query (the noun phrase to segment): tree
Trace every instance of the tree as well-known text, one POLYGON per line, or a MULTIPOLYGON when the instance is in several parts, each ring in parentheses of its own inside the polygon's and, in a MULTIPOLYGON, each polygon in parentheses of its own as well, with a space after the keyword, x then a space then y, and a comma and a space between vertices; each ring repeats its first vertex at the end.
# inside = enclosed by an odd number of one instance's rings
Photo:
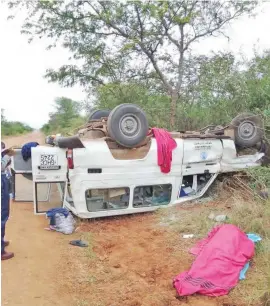
POLYGON ((266 110, 266 109, 270 110, 270 50, 265 50, 262 55, 255 54, 254 58, 249 62, 247 64, 247 70, 245 74, 246 85, 248 92, 247 97, 251 110, 256 108, 262 110, 266 110))
POLYGON ((55 101, 55 112, 50 114, 51 118, 60 122, 62 127, 68 127, 71 120, 78 117, 81 108, 79 103, 68 98, 62 97, 60 98, 56 98, 55 101))
MULTIPOLYGON (((182 102, 177 104, 176 113, 177 113, 176 126, 177 130, 189 130, 198 129, 210 124, 226 125, 237 115, 242 112, 262 113, 265 118, 265 124, 269 126, 270 110, 270 68, 269 51, 265 51, 264 53, 255 55, 251 60, 241 59, 237 59, 233 54, 221 52, 207 56, 202 56, 194 57, 190 60, 189 64, 191 68, 187 84, 183 89, 181 98, 182 102)), ((152 126, 158 126, 168 128, 168 118, 166 110, 169 108, 169 97, 139 82, 124 84, 111 83, 98 88, 96 108, 107 108, 111 109, 120 103, 133 103, 137 104, 144 109, 152 126)), ((270 130, 268 126, 265 130, 270 130)))
POLYGON ((44 124, 41 130, 46 133, 53 132, 65 132, 63 133, 69 132, 75 126, 82 124, 84 119, 80 116, 81 104, 68 98, 65 97, 55 98, 55 111, 49 114, 49 119, 48 123, 44 124))
POLYGON ((243 15, 251 13, 256 5, 256 1, 241 1, 237 0, 225 1, 201 1, 197 0, 159 1, 128 1, 124 2, 108 1, 69 1, 10 1, 10 8, 21 6, 26 6, 29 11, 28 16, 23 28, 23 32, 30 35, 30 39, 47 36, 54 39, 49 48, 59 43, 72 52, 73 58, 81 63, 65 65, 56 71, 48 70, 46 76, 53 82, 57 81, 66 86, 71 86, 78 82, 84 86, 104 84, 111 81, 115 82, 133 80, 154 80, 171 98, 171 114, 170 119, 171 127, 175 126, 177 100, 182 98, 182 92, 188 81, 189 67, 186 62, 191 55, 192 46, 202 38, 224 34, 229 22, 243 15))

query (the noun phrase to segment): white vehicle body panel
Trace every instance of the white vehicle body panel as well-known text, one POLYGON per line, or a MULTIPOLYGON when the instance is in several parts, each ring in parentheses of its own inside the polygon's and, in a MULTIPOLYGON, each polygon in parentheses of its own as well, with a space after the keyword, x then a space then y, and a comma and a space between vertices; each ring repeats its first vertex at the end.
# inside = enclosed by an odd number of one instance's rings
MULTIPOLYGON (((170 200, 166 207, 193 200, 202 196, 220 173, 225 172, 230 172, 260 165, 259 161, 263 154, 237 157, 236 149, 233 140, 209 139, 176 139, 177 147, 173 152, 171 171, 167 174, 162 173, 157 162, 157 145, 156 140, 152 139, 149 151, 143 159, 123 160, 114 158, 106 142, 102 139, 83 141, 85 148, 73 149, 73 157, 74 169, 68 169, 67 165, 66 150, 57 147, 39 146, 32 149, 32 168, 34 193, 37 194, 37 183, 65 183, 65 189, 59 188, 64 206, 71 210, 74 214, 82 218, 90 218, 128 214, 151 211, 165 205, 160 205, 137 207, 133 205, 135 188, 145 188, 142 186, 170 185, 170 200), (116 189, 128 189, 129 200, 126 207, 119 209, 107 209, 95 211, 89 211, 86 199, 86 192, 90 191, 93 198, 91 190, 116 189), (185 178, 192 178, 192 189, 196 191, 193 195, 181 196, 180 192, 185 178), (51 155, 48 163, 58 167, 52 170, 46 169, 46 165, 41 168, 42 156, 51 155), (208 177, 206 182, 201 189, 197 184, 204 174, 208 177), (91 173, 90 169, 100 169, 101 173, 91 173)), ((35 195, 34 200, 35 212, 37 212, 37 198, 35 195)))

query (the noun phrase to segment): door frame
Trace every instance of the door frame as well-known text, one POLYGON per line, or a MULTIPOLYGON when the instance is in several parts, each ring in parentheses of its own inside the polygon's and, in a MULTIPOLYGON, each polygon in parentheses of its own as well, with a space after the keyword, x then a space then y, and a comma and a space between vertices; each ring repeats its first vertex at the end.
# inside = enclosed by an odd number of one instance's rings
MULTIPOLYGON (((37 215, 41 215, 46 214, 47 211, 38 211, 38 202, 42 202, 42 203, 51 201, 50 200, 50 196, 51 188, 52 184, 57 184, 64 183, 66 186, 66 181, 49 181, 44 182, 40 181, 33 181, 33 189, 34 199, 33 203, 34 209, 34 214, 37 215), (48 194, 47 201, 38 201, 38 196, 37 185, 40 184, 48 184, 48 194)), ((64 202, 65 190, 64 188, 64 192, 60 192, 58 185, 57 187, 60 197, 62 205, 60 206, 62 207, 64 206, 64 202)))

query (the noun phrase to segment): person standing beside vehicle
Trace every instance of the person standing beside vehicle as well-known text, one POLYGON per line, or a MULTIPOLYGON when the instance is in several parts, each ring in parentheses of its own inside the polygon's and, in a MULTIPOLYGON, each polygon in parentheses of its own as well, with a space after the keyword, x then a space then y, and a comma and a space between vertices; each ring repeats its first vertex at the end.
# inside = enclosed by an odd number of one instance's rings
MULTIPOLYGON (((9 164, 6 168, 6 175, 8 179, 9 185, 9 193, 11 198, 14 199, 13 186, 13 179, 12 172, 9 164)), ((3 142, 1 142, 1 147, 3 153, 5 148, 5 143, 3 142)))
POLYGON ((10 252, 6 252, 5 249, 9 244, 9 242, 8 241, 4 241, 6 223, 9 217, 10 205, 9 185, 9 181, 6 175, 6 170, 7 168, 10 164, 11 160, 11 156, 14 156, 15 152, 13 149, 5 149, 5 146, 3 142, 1 144, 2 153, 1 160, 1 260, 5 260, 10 259, 14 257, 14 253, 10 252))

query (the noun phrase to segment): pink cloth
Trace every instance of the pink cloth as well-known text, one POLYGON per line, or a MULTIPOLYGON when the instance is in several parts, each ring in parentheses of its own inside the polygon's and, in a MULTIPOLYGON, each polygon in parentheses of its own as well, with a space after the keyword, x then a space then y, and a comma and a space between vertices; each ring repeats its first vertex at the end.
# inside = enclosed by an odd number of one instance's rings
POLYGON ((168 131, 158 128, 152 128, 152 130, 153 134, 156 139, 157 143, 158 165, 159 165, 162 172, 165 173, 169 173, 171 169, 172 155, 172 150, 173 150, 177 147, 177 143, 176 142, 171 136, 168 131))
POLYGON ((196 246, 190 250, 192 254, 197 255, 197 256, 189 271, 183 272, 176 277, 173 281, 174 286, 180 296, 190 295, 196 293, 209 296, 219 296, 228 294, 231 289, 236 286, 238 281, 240 272, 244 266, 254 255, 254 243, 236 226, 229 224, 225 224, 215 228, 209 233, 208 237, 198 242, 196 246))

